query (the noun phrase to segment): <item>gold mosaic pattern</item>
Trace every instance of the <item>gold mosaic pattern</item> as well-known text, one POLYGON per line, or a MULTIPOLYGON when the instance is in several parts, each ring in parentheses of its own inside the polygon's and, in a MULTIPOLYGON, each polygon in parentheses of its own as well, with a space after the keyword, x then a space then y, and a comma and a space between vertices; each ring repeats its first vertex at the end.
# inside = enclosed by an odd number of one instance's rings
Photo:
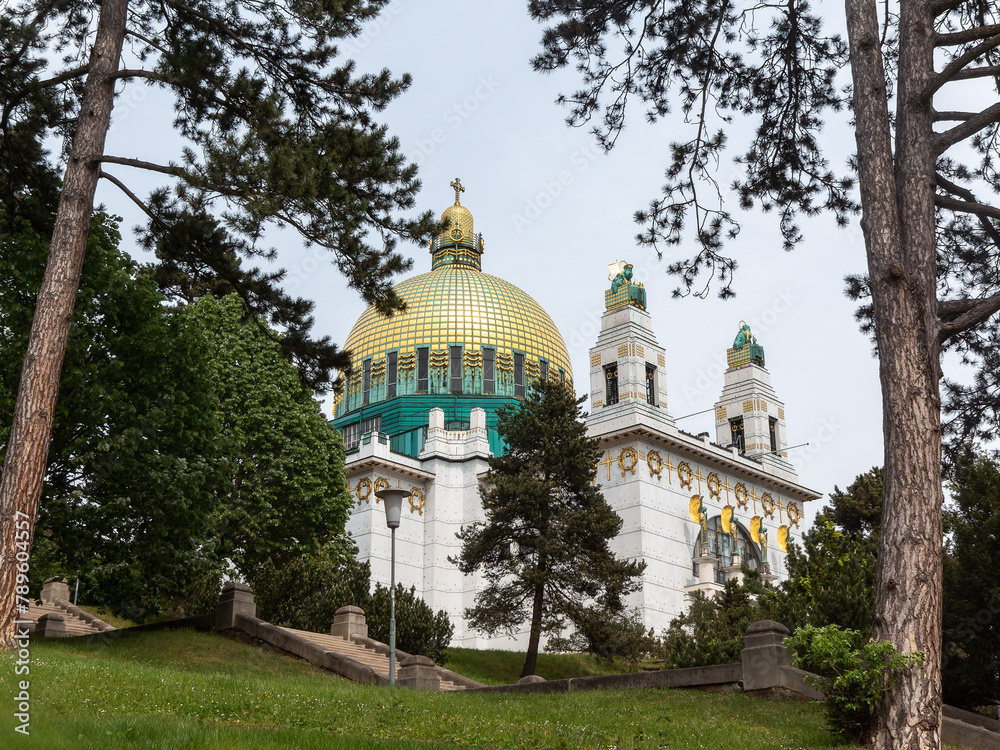
POLYGON ((726 407, 716 407, 716 417, 717 421, 722 422, 726 421, 727 415, 726 407))
POLYGON ((590 359, 591 367, 601 366, 601 353, 596 353, 591 355, 590 359))
POLYGON ((750 346, 745 346, 740 349, 727 349, 727 363, 729 368, 737 367, 753 361, 750 346))
POLYGON ((742 405, 743 412, 746 413, 752 412, 754 409, 755 401, 754 399, 750 399, 744 401, 742 405))
POLYGON ((779 419, 783 420, 785 419, 785 415, 784 408, 780 407, 778 409, 778 415, 779 419))
POLYGON ((660 367, 665 367, 665 358, 664 354, 660 353, 657 354, 659 368, 660 367))
POLYGON ((467 239, 472 237, 474 233, 474 221, 471 213, 466 207, 456 204, 444 210, 441 219, 441 223, 445 226, 444 233, 450 237, 452 232, 457 225, 462 234, 452 239, 458 239, 463 238, 467 239))
POLYGON ((530 359, 547 359, 553 374, 563 367, 568 379, 572 379, 571 364, 563 339, 549 316, 529 295, 503 279, 472 269, 453 266, 447 266, 402 281, 395 290, 407 303, 408 309, 389 318, 380 317, 371 306, 361 316, 349 334, 345 346, 356 363, 370 357, 377 358, 394 349, 409 353, 418 347, 441 349, 454 345, 475 349, 485 346, 498 348, 498 368, 501 352, 521 351, 530 359))

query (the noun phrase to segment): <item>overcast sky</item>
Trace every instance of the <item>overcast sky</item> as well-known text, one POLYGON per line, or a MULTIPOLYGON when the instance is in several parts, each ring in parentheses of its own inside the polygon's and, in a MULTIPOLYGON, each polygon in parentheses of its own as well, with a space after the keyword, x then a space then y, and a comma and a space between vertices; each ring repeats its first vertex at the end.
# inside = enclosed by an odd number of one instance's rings
MULTIPOLYGON (((803 222, 806 241, 792 253, 783 252, 774 215, 742 214, 743 231, 729 248, 738 261, 734 300, 670 298, 677 281, 664 272, 669 261, 694 252, 691 246, 669 249, 663 260, 636 245, 633 213, 658 195, 671 141, 686 138, 679 116, 648 126, 636 108, 615 150, 605 155, 585 129, 569 129, 555 97, 576 89, 579 75, 571 71, 547 76, 532 72, 529 60, 538 50, 542 28, 528 18, 525 3, 470 0, 397 0, 357 38, 342 47, 363 69, 411 73, 414 85, 380 116, 420 170, 419 210, 439 213, 454 201, 450 181, 459 176, 467 190, 462 196, 487 244, 482 270, 505 278, 528 292, 553 317, 569 348, 578 392, 585 394, 589 381, 588 349, 595 343, 607 280, 607 264, 615 260, 631 261, 648 292, 648 305, 657 337, 667 351, 668 410, 675 418, 710 408, 721 393, 725 356, 743 318, 750 323, 764 349, 774 389, 785 403, 789 445, 810 443, 789 453, 803 484, 826 494, 838 483, 843 489, 858 474, 882 463, 881 409, 876 359, 853 319, 854 306, 843 294, 845 274, 864 272, 864 246, 857 222, 842 230, 828 216, 803 222)), ((317 331, 342 344, 364 307, 320 249, 305 250, 293 233, 274 233, 293 292, 316 301, 317 331)), ((134 86, 118 100, 108 153, 165 161, 177 158, 179 143, 170 137, 169 99, 134 86)), ((842 171, 854 139, 842 122, 826 130, 832 165, 842 171)), ((142 220, 113 187, 103 182, 97 198, 125 217, 125 229, 142 220)), ((692 433, 715 430, 711 413, 680 420, 678 426, 692 433)), ((414 258, 414 274, 430 270, 428 249, 410 245, 403 249, 414 258)), ((728 185, 736 174, 730 162, 720 165, 720 183, 728 185)), ((823 505, 822 500, 809 504, 810 517, 823 505)), ((746 126, 731 132, 737 144, 746 126)), ((124 245, 134 247, 132 235, 126 230, 124 245)))

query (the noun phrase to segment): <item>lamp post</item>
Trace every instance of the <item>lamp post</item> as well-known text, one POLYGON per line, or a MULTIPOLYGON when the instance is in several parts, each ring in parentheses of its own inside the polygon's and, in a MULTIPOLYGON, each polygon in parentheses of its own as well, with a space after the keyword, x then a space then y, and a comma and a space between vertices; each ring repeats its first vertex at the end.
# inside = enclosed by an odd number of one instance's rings
POLYGON ((390 661, 389 674, 390 686, 395 686, 396 638, 395 607, 395 531, 400 526, 402 499, 409 497, 411 493, 405 490, 388 488, 380 490, 375 493, 377 497, 384 501, 387 527, 391 530, 391 575, 390 598, 390 629, 389 633, 390 661))

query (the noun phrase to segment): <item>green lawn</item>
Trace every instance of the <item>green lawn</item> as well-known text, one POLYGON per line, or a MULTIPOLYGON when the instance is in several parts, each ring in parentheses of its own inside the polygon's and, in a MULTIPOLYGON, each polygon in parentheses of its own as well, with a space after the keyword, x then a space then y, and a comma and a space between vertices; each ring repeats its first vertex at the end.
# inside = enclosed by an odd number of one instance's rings
MULTIPOLYGON (((617 691, 546 695, 441 694, 354 685, 292 658, 243 645, 212 635, 187 632, 158 632, 101 641, 35 639, 31 644, 31 735, 27 739, 13 731, 14 720, 8 707, 0 726, 0 748, 224 748, 260 750, 268 748, 423 749, 446 747, 504 748, 599 748, 603 750, 706 748, 713 750, 756 750, 831 747, 819 709, 808 705, 769 703, 739 694, 715 694, 692 691, 617 691)), ((13 703, 13 656, 0 654, 6 705, 13 703)), ((473 659, 456 654, 453 668, 473 659)))

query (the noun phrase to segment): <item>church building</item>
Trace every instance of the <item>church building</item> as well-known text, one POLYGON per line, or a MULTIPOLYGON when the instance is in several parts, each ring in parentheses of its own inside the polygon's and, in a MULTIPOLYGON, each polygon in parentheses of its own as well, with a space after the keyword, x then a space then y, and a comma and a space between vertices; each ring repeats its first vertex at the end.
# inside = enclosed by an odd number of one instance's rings
MULTIPOLYGON (((344 347, 351 352, 356 369, 335 405, 333 425, 342 431, 347 449, 346 472, 355 507, 347 526, 358 545, 360 558, 370 562, 374 579, 387 585, 390 578, 390 536, 376 491, 399 487, 411 492, 397 533, 396 576, 436 610, 446 610, 455 626, 453 645, 474 648, 524 648, 527 631, 514 638, 485 638, 469 627, 462 616, 481 587, 477 576, 464 576, 448 559, 459 554, 458 530, 484 518, 479 491, 488 469, 489 456, 505 450, 496 428, 497 409, 524 399, 536 380, 557 378, 573 388, 573 375, 566 345, 550 317, 535 300, 510 282, 482 272, 483 236, 475 233, 472 214, 460 202, 461 183, 455 180, 455 204, 442 213, 443 232, 430 243, 431 271, 402 281, 395 288, 408 309, 387 319, 369 307, 352 328, 344 347)), ((743 564, 760 570, 768 581, 786 577, 785 547, 801 530, 804 503, 821 495, 800 485, 786 452, 785 409, 771 385, 762 347, 744 323, 727 353, 728 366, 715 409, 716 435, 692 435, 677 428, 667 406, 666 350, 658 343, 646 305, 646 289, 633 281, 631 265, 612 263, 600 333, 590 353, 588 434, 604 447, 597 477, 608 503, 623 518, 623 528, 611 547, 619 556, 647 562, 640 589, 631 599, 647 627, 659 632, 686 608, 689 595, 700 590, 714 596, 728 577, 741 578, 743 564)))

